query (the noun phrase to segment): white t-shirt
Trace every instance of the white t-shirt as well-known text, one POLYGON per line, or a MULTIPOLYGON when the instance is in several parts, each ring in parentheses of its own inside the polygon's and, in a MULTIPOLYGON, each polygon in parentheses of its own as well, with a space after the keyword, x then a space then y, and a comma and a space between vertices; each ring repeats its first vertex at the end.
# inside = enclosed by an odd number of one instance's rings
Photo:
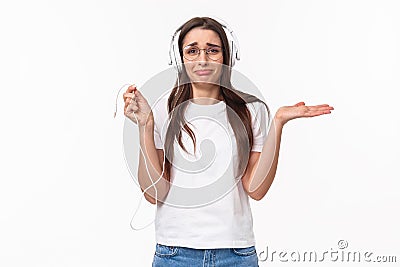
MULTIPOLYGON (((174 157, 171 169, 171 187, 164 203, 157 203, 157 209, 155 221, 156 242, 165 245, 188 247, 200 249, 246 247, 255 245, 252 214, 249 201, 249 197, 243 188, 242 183, 236 169, 238 159, 235 136, 228 122, 227 109, 230 110, 223 101, 210 105, 204 105, 196 104, 190 101, 185 113, 185 117, 196 138, 196 153, 194 153, 193 141, 186 132, 182 130, 182 142, 190 154, 186 153, 175 140, 174 147, 174 157)), ((253 102, 246 104, 251 113, 254 144, 251 150, 261 152, 266 136, 267 113, 264 104, 259 102, 253 102)), ((152 107, 155 121, 154 136, 155 145, 157 149, 163 149, 168 123, 167 93, 152 107)))

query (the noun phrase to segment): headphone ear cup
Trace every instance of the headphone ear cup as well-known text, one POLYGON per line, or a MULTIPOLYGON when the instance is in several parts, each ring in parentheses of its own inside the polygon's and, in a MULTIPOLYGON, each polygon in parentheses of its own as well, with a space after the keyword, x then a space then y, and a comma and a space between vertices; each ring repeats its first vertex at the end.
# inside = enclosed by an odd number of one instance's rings
POLYGON ((179 49, 177 43, 178 42, 174 43, 173 51, 174 53, 175 67, 178 73, 180 73, 182 70, 182 61, 181 57, 179 53, 179 49))
POLYGON ((236 61, 237 53, 236 54, 237 48, 235 45, 235 41, 233 38, 232 34, 228 28, 227 27, 227 26, 221 23, 222 26, 225 32, 225 34, 228 40, 229 48, 229 52, 230 56, 229 61, 230 67, 232 67, 235 65, 236 61))
POLYGON ((236 55, 235 50, 235 46, 233 41, 230 41, 230 55, 231 63, 230 67, 233 67, 234 66, 236 62, 235 57, 236 56, 235 53, 236 55))
POLYGON ((174 34, 172 38, 169 52, 170 60, 170 65, 173 65, 174 69, 179 73, 180 73, 182 69, 181 65, 182 61, 179 53, 178 44, 178 39, 180 31, 177 30, 174 34))

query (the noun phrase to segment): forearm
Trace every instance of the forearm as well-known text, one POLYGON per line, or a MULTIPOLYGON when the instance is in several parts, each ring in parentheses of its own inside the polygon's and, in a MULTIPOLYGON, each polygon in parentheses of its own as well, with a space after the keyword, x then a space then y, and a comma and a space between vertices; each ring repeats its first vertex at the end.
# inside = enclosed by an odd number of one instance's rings
POLYGON ((138 178, 139 183, 142 191, 148 188, 145 194, 146 199, 153 204, 155 204, 156 192, 157 189, 157 195, 158 201, 163 200, 168 192, 169 188, 169 184, 167 180, 162 177, 160 178, 162 171, 162 162, 160 162, 157 151, 155 147, 154 138, 154 125, 148 125, 146 126, 139 126, 139 133, 140 145, 141 149, 139 157, 138 178), (157 181, 156 184, 149 188, 152 184, 157 181))
POLYGON ((283 125, 280 121, 274 118, 266 139, 261 153, 257 163, 250 176, 249 189, 249 193, 253 199, 260 200, 265 196, 269 189, 274 179, 277 170, 280 147, 283 125))

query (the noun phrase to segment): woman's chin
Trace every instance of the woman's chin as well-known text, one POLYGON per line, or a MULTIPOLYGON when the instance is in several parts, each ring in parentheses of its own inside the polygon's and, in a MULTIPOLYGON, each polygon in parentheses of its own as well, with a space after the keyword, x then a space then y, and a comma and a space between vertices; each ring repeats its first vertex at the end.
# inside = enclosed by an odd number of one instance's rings
POLYGON ((212 75, 194 75, 192 79, 192 82, 197 83, 214 83, 214 84, 218 82, 218 79, 212 75))
POLYGON ((194 84, 203 86, 208 85, 217 85, 218 83, 218 82, 211 79, 209 80, 196 80, 191 82, 194 83, 194 84))

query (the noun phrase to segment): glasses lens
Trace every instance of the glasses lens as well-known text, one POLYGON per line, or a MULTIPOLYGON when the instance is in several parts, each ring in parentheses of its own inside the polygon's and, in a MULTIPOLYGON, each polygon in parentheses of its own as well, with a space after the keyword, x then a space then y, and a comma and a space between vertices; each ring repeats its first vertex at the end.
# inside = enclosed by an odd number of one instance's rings
POLYGON ((198 56, 200 51, 199 48, 195 47, 185 47, 183 51, 183 53, 184 57, 188 60, 195 60, 198 56))
POLYGON ((222 56, 222 52, 221 48, 213 47, 215 48, 209 48, 207 49, 207 53, 208 57, 212 60, 219 60, 222 56))

